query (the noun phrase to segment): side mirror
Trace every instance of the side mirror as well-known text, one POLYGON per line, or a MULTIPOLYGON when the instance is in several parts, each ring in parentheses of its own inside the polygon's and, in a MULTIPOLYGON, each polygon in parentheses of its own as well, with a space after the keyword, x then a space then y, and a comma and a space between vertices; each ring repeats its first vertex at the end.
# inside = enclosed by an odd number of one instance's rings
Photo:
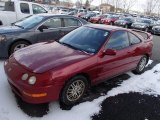
POLYGON ((48 27, 44 25, 42 25, 37 29, 41 32, 43 32, 44 29, 48 29, 48 27))
POLYGON ((117 51, 112 49, 107 49, 103 51, 104 56, 105 55, 109 55, 113 56, 117 54, 117 51))

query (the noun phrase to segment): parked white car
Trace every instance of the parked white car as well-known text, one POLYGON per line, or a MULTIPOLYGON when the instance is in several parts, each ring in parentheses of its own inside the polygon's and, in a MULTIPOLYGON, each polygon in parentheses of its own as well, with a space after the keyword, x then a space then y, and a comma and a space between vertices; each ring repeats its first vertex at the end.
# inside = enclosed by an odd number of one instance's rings
POLYGON ((3 11, 0 11, 0 25, 7 26, 12 24, 13 23, 14 23, 19 20, 28 16, 35 14, 43 13, 47 13, 48 11, 40 4, 35 3, 31 2, 21 1, 13 1, 15 2, 10 1, 9 2, 5 2, 5 6, 3 11))

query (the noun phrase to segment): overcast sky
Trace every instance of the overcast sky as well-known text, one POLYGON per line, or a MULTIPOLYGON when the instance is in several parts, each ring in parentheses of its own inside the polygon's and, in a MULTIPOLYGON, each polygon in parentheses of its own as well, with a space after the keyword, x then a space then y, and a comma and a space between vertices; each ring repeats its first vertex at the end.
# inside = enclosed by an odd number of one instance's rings
MULTIPOLYGON (((145 1, 147 0, 135 0, 137 1, 135 5, 135 6, 132 7, 132 10, 140 11, 143 12, 143 9, 145 8, 143 8, 145 4, 145 1)), ((101 4, 101 0, 95 0, 90 4, 93 5, 97 6, 101 4)), ((76 2, 78 0, 73 0, 71 1, 76 2)), ((84 3, 86 0, 83 0, 84 3)), ((106 0, 102 0, 104 1, 106 0)))

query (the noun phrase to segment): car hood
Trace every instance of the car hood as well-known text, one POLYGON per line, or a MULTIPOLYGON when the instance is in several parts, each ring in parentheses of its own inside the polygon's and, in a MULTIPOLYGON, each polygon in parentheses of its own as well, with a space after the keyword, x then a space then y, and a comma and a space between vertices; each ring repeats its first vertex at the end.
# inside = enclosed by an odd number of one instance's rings
POLYGON ((90 55, 80 51, 76 50, 73 49, 66 46, 59 44, 61 43, 55 42, 51 42, 53 43, 40 43, 33 45, 30 46, 22 49, 14 53, 14 57, 18 63, 25 67, 27 69, 35 73, 42 73, 52 69, 55 69, 59 67, 64 67, 66 66, 77 62, 88 58, 90 55))
POLYGON ((0 27, 0 34, 5 34, 7 33, 18 32, 25 30, 21 28, 16 26, 8 26, 4 27, 0 27))
POLYGON ((143 26, 147 25, 148 26, 150 24, 144 23, 136 22, 132 24, 135 25, 145 25, 143 26))

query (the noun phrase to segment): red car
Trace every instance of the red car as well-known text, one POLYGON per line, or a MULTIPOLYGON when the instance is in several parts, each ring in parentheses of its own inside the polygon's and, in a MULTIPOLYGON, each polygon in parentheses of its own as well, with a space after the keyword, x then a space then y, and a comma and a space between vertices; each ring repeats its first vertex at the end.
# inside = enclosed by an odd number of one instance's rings
POLYGON ((100 23, 103 24, 110 25, 114 25, 114 22, 120 18, 116 16, 108 16, 105 18, 101 19, 100 23))
POLYGON ((94 23, 100 23, 101 19, 102 19, 108 16, 109 15, 97 15, 99 16, 91 17, 89 20, 89 22, 94 23))
POLYGON ((153 44, 151 35, 147 33, 147 39, 145 39, 141 36, 130 30, 125 29, 111 26, 90 24, 85 26, 84 26, 77 29, 63 37, 60 41, 39 43, 19 50, 16 52, 5 62, 4 67, 9 83, 14 92, 21 97, 24 101, 35 104, 48 102, 58 100, 62 103, 66 105, 71 105, 77 102, 79 102, 88 88, 88 87, 107 80, 112 77, 123 73, 127 71, 133 70, 137 73, 142 73, 150 57, 151 57, 153 44))

